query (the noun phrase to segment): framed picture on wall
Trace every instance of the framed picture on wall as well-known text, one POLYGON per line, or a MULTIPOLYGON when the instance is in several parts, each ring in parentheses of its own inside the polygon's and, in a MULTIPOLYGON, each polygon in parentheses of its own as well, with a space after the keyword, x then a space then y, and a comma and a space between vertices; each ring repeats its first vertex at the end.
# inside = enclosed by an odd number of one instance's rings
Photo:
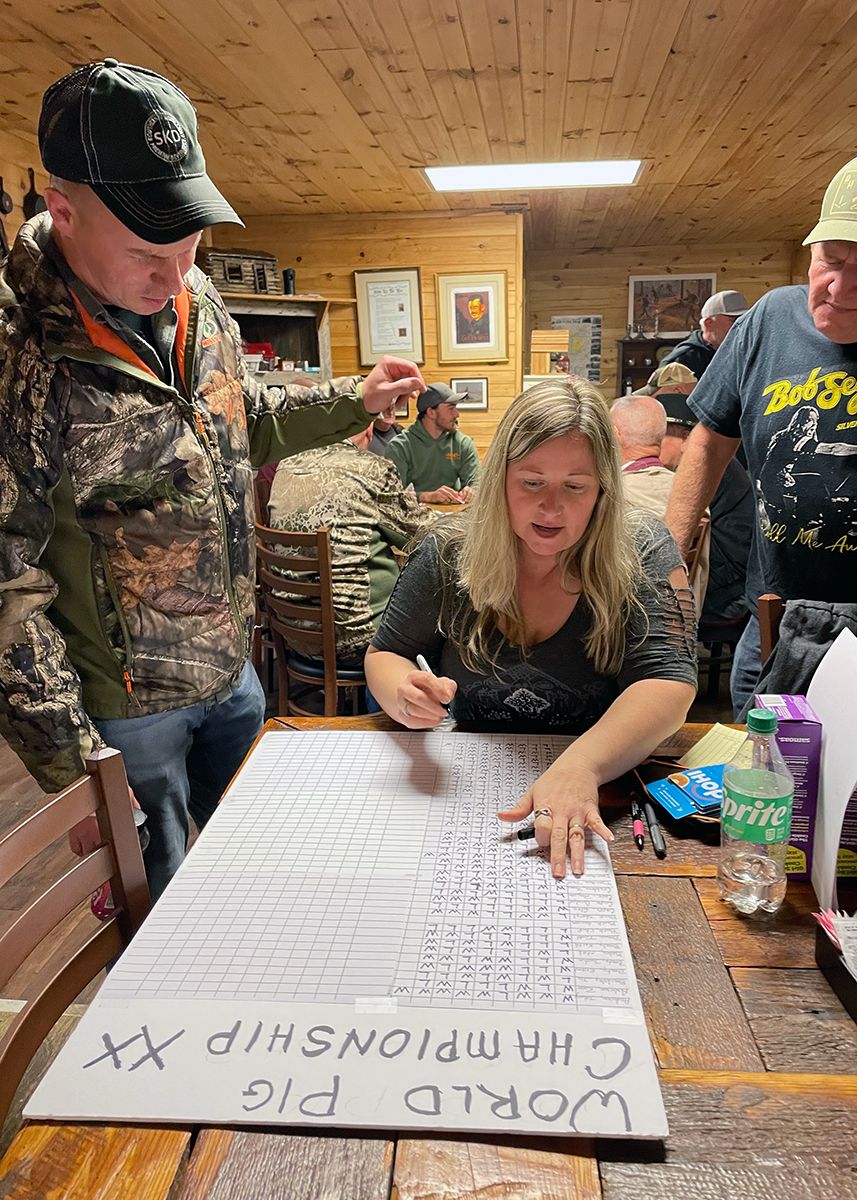
POLYGON ((424 363, 420 281, 419 268, 402 269, 360 270, 354 272, 361 365, 373 365, 386 353, 406 358, 417 363, 424 363))
POLYGON ((716 274, 682 275, 629 276, 628 323, 634 331, 639 329, 643 334, 665 337, 682 337, 699 327, 702 306, 716 290, 716 274))
POLYGON ((438 313, 438 361, 443 362, 482 362, 507 360, 506 271, 460 274, 438 274, 436 278, 438 313))
POLYGON ((466 399, 457 402, 460 411, 486 411, 488 407, 488 377, 483 377, 450 378, 450 387, 458 394, 466 394, 466 399))

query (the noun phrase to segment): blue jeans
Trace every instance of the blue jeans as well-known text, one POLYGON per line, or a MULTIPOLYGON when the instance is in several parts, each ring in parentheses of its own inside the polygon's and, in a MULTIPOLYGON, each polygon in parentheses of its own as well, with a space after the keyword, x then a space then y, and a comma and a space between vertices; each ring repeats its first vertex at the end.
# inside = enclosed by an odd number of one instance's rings
POLYGON ((153 901, 161 894, 185 857, 189 828, 188 813, 200 829, 208 820, 263 724, 265 703, 261 685, 251 663, 246 663, 231 694, 220 702, 213 700, 161 713, 129 719, 97 719, 93 720, 106 744, 122 753, 129 784, 146 814, 151 840, 143 856, 153 901))
POLYGON ((730 679, 730 686, 734 717, 736 721, 740 718, 744 709, 752 699, 761 671, 760 627, 758 617, 752 614, 735 648, 730 679))

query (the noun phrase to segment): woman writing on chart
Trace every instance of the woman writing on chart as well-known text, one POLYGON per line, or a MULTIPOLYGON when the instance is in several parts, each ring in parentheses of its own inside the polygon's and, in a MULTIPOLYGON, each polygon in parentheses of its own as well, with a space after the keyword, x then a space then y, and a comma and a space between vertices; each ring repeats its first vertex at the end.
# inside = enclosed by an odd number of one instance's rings
POLYGON ((684 565, 666 528, 652 515, 624 509, 617 447, 605 401, 594 387, 578 379, 558 378, 535 386, 518 397, 503 416, 486 457, 477 502, 465 513, 443 521, 424 538, 404 568, 365 660, 368 687, 386 712, 409 729, 430 729, 446 717, 446 704, 460 727, 490 731, 571 733, 580 735, 502 818, 517 822, 534 811, 537 843, 550 849, 553 875, 563 877, 569 851, 573 872, 582 873, 585 827, 613 840, 598 811, 598 787, 636 765, 682 723, 695 693, 695 617, 684 565), (424 654, 435 675, 416 669, 416 654, 424 654))

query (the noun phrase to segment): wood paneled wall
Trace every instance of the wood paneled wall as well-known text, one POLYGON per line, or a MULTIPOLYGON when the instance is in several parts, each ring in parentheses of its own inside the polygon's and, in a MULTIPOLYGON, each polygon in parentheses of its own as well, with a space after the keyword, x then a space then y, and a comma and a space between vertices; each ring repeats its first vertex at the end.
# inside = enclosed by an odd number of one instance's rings
POLYGON ((551 314, 601 314, 603 318, 601 377, 608 400, 614 397, 617 379, 616 340, 626 335, 629 275, 687 274, 697 272, 716 272, 716 290, 737 289, 752 303, 773 287, 804 281, 808 252, 796 250, 793 242, 769 242, 750 244, 714 245, 680 244, 668 246, 625 247, 565 254, 545 250, 528 252, 526 260, 526 311, 525 364, 528 359, 529 329, 550 327, 551 314))
POLYGON ((11 244, 18 229, 24 220, 22 205, 23 196, 29 189, 28 166, 34 167, 37 191, 42 192, 48 181, 47 175, 41 166, 36 138, 12 133, 7 130, 0 130, 0 172, 5 190, 11 195, 14 207, 8 215, 1 214, 8 239, 11 244))
MULTIPOLYGON (((247 228, 219 227, 215 232, 215 245, 251 247, 275 253, 281 267, 294 266, 299 292, 315 292, 331 297, 354 297, 354 269, 420 267, 425 362, 422 368, 426 382, 449 382, 451 377, 488 377, 489 407, 488 412, 461 412, 459 428, 474 437, 481 455, 486 449, 500 416, 521 387, 523 279, 523 231, 520 213, 480 213, 350 216, 270 217, 247 218, 247 228), (436 274, 506 270, 507 274, 508 362, 440 364, 438 360, 436 274)), ((334 374, 360 373, 356 313, 335 308, 330 319, 334 374)))

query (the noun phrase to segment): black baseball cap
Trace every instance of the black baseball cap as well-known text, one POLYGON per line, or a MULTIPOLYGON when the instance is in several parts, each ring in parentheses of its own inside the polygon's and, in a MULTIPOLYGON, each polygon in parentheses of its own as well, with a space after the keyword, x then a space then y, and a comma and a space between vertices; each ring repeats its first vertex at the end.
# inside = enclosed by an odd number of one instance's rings
POLYGON ((429 386, 424 392, 419 395, 417 403, 417 410, 420 414, 425 413, 428 409, 436 407, 443 403, 455 404, 467 398, 468 392, 457 393, 450 387, 442 383, 437 383, 429 386))
POLYGON ((109 58, 78 68, 51 85, 44 94, 39 124, 39 145, 43 163, 48 173, 69 181, 88 184, 103 203, 131 232, 149 243, 164 244, 179 241, 211 225, 222 222, 244 224, 209 178, 198 138, 196 113, 189 99, 176 85, 154 72, 109 58))
POLYGON ((698 422, 698 418, 694 415, 687 402, 688 397, 692 391, 694 385, 670 382, 655 391, 652 397, 661 403, 666 413, 668 424, 675 424, 689 429, 694 427, 698 422))

